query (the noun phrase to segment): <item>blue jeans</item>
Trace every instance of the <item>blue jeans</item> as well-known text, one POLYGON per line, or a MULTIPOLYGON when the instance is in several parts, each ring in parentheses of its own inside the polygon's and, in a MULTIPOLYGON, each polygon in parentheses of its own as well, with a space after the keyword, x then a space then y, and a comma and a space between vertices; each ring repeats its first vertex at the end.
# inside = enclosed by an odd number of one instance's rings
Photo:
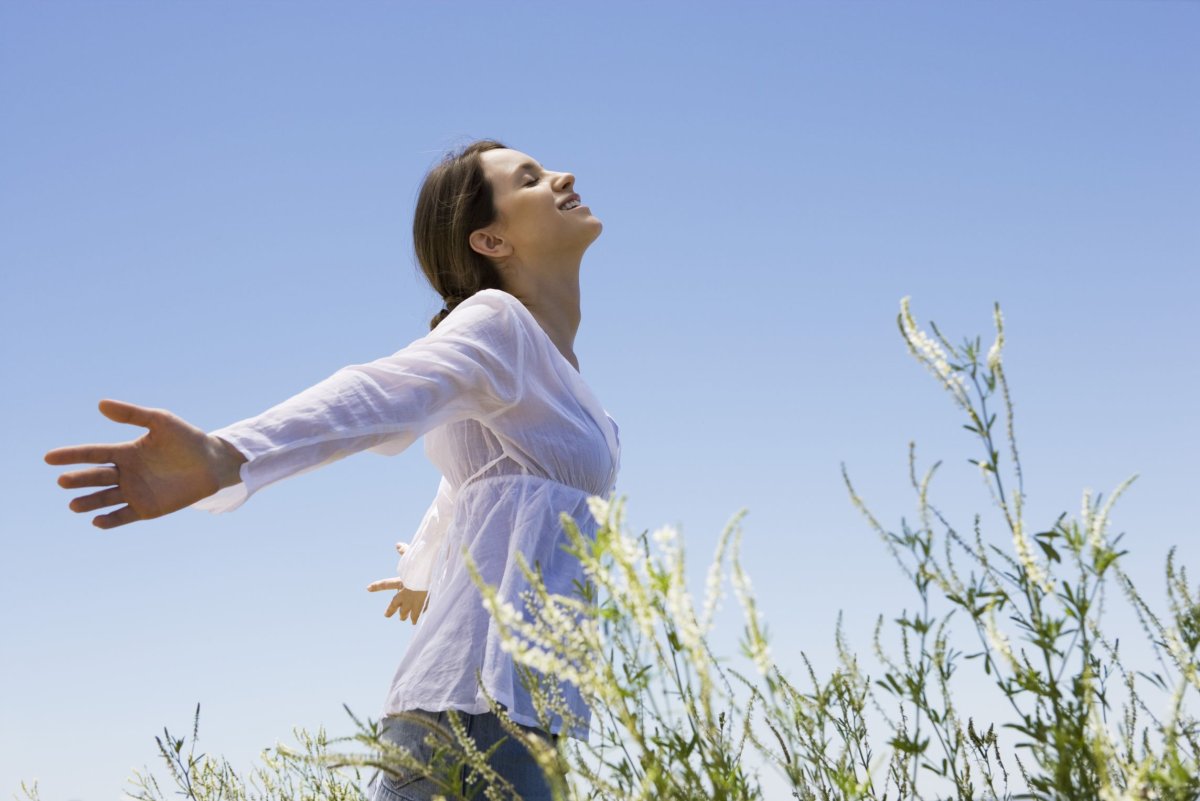
MULTIPOLYGON (((489 764, 501 777, 510 782, 523 801, 552 801, 551 789, 542 771, 530 753, 504 730, 494 712, 489 712, 476 715, 458 712, 469 737, 482 753, 499 741, 505 739, 490 759, 489 764)), ((367 797, 372 801, 430 801, 436 793, 442 792, 434 782, 416 772, 404 771, 399 777, 378 771, 368 784, 367 797)), ((432 731, 428 726, 399 717, 387 717, 381 721, 383 739, 404 747, 423 763, 428 764, 433 756, 433 749, 423 741, 432 731)), ((442 728, 453 739, 447 712, 413 710, 408 712, 442 728)), ((455 790, 466 796, 469 789, 466 779, 467 770, 464 766, 458 773, 455 790)), ((525 731, 557 743, 558 737, 536 728, 520 726, 525 731)))

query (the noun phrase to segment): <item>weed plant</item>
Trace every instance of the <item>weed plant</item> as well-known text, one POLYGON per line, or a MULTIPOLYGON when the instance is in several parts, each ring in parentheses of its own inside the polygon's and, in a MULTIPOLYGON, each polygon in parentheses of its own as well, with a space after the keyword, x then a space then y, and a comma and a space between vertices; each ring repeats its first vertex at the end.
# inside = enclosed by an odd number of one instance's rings
MULTIPOLYGON (((873 634, 880 675, 866 676, 837 626, 838 669, 822 680, 802 653, 812 690, 803 693, 772 661, 763 619, 740 561, 741 515, 722 532, 699 606, 687 589, 682 538, 671 526, 631 538, 626 532, 623 500, 592 498, 589 504, 600 529, 592 539, 564 514, 563 529, 587 576, 570 597, 548 593, 536 572, 523 565, 532 589, 515 608, 474 574, 483 599, 533 696, 544 726, 555 716, 577 724, 558 690, 563 681, 579 685, 593 710, 590 741, 531 739, 493 704, 511 735, 525 744, 550 778, 556 799, 579 801, 757 799, 765 796, 751 756, 779 771, 794 798, 804 801, 883 801, 932 798, 1109 801, 1200 799, 1198 722, 1183 709, 1188 690, 1200 690, 1200 606, 1171 550, 1166 563, 1169 615, 1154 614, 1121 568, 1120 536, 1109 538, 1110 513, 1132 478, 1104 498, 1084 492, 1078 515, 1039 525, 1026 521, 1024 485, 1003 354, 1005 332, 999 305, 994 310, 996 337, 986 353, 979 338, 952 345, 932 323, 931 334, 918 327, 905 298, 897 322, 908 349, 950 396, 979 449, 971 464, 983 479, 1004 528, 997 542, 985 542, 983 517, 976 514, 966 536, 930 499, 938 463, 919 474, 914 446, 909 448, 909 478, 917 503, 917 524, 888 529, 868 508, 842 467, 849 496, 917 590, 921 612, 896 619, 903 655, 893 660, 881 646, 882 614, 873 634), (1101 627, 1098 596, 1114 577, 1140 621, 1162 671, 1127 671, 1101 627), (951 694, 950 677, 966 666, 980 667, 1008 701, 1009 720, 982 722, 964 714, 951 694), (743 611, 741 646, 750 676, 723 665, 708 648, 715 612, 727 579, 743 611), (951 646, 949 622, 958 613, 978 642, 978 650, 966 654, 951 646), (1116 732, 1110 731, 1108 680, 1117 675, 1128 692, 1116 732), (1154 715, 1136 691, 1138 678, 1170 696, 1162 715, 1154 715), (866 719, 868 703, 885 718, 884 732, 873 732, 866 719), (1016 739, 1002 752, 998 730, 1016 739)), ((157 745, 176 794, 197 801, 256 799, 364 799, 364 771, 425 772, 448 798, 516 798, 474 745, 456 716, 427 736, 435 758, 427 764, 381 738, 379 722, 353 717, 358 732, 334 741, 298 729, 299 746, 268 749, 249 777, 238 776, 224 759, 195 754, 199 707, 189 750, 166 730, 157 745), (330 750, 333 743, 358 743, 360 751, 330 750)), ((133 799, 164 801, 169 797, 152 774, 135 772, 133 799)), ((36 783, 23 794, 37 801, 36 783)))

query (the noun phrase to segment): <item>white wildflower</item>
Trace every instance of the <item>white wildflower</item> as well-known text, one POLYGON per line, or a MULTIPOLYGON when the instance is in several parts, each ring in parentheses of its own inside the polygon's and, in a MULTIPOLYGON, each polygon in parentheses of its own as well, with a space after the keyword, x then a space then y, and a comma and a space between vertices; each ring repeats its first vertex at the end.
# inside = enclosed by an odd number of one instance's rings
POLYGON ((585 564, 585 571, 594 577, 597 586, 605 591, 619 607, 630 612, 645 636, 653 636, 653 621, 651 604, 646 594, 646 583, 641 576, 647 570, 647 562, 637 542, 623 535, 618 530, 609 530, 606 552, 615 563, 615 570, 609 571, 600 563, 585 564))
POLYGON ((511 603, 499 600, 493 592, 487 594, 483 600, 483 604, 495 620, 502 625, 502 639, 508 639, 529 641, 543 647, 551 647, 554 636, 532 622, 527 620, 511 603))
POLYGON ((739 569, 735 569, 730 577, 739 599, 744 599, 749 598, 752 594, 752 584, 749 576, 739 569))
POLYGON ((642 635, 648 639, 654 638, 654 622, 653 611, 647 603, 638 603, 633 607, 635 621, 642 635))
POLYGON ((986 610, 985 621, 985 634, 991 646, 1003 656, 1011 669, 1019 672, 1020 667, 1007 636, 997 628, 993 607, 989 605, 986 610))
POLYGON ((614 578, 610 571, 600 562, 590 558, 581 559, 581 565, 586 578, 594 584, 601 587, 612 587, 614 583, 614 578))
POLYGON ((678 531, 673 527, 668 525, 661 527, 652 533, 652 539, 659 545, 664 548, 673 548, 678 540, 678 531))
POLYGON ((1024 523, 1019 517, 1015 523, 1013 533, 1014 546, 1017 553, 1018 560, 1025 569, 1031 583, 1039 587, 1048 594, 1053 593, 1053 586, 1035 559, 1031 549, 1029 541, 1024 532, 1024 523))
POLYGON ((715 613, 719 607, 722 596, 722 584, 721 563, 719 559, 714 559, 709 568, 706 581, 705 599, 702 628, 706 635, 711 629, 715 613))
POLYGON ((964 381, 961 374, 950 365, 948 356, 940 343, 920 329, 912 316, 909 305, 910 298, 906 296, 901 301, 901 322, 902 332, 912 354, 933 372, 961 406, 969 408, 969 402, 964 381))
POLYGON ((610 502, 606 499, 599 496, 590 496, 587 500, 588 507, 597 524, 603 526, 608 523, 610 510, 610 502))
POLYGON ((763 676, 770 672, 771 664, 769 647, 761 632, 761 626, 752 593, 752 586, 749 576, 744 573, 736 560, 730 577, 737 596, 746 617, 750 654, 756 667, 763 676))
POLYGON ((682 648, 692 654, 703 654, 699 629, 696 624, 694 614, 686 598, 679 592, 673 591, 668 598, 668 612, 682 648))
POLYGON ((752 646, 752 656, 755 665, 760 674, 766 675, 770 672, 772 664, 769 646, 765 639, 757 636, 752 646))
POLYGON ((988 370, 995 371, 1001 362, 1001 353, 1002 341, 999 337, 989 349, 986 359, 988 370))
POLYGON ((1001 364, 1001 354, 1004 344, 1003 318, 998 303, 994 309, 994 316, 997 333, 995 340, 988 352, 987 357, 987 365, 988 369, 994 372, 1001 364))
MULTIPOLYGON (((1141 784, 1140 777, 1130 777, 1128 771, 1129 766, 1121 759, 1113 742, 1111 734, 1102 718, 1102 712, 1094 697, 1095 691, 1090 687, 1085 691, 1086 715, 1086 724, 1092 735, 1092 747, 1103 760, 1103 764, 1119 766, 1119 771, 1125 775, 1125 783, 1127 787, 1131 786, 1136 787, 1141 784), (1134 778, 1134 782, 1129 782, 1129 778, 1134 778)), ((1143 799, 1153 797, 1140 793, 1132 797, 1143 799)), ((1109 780, 1103 783, 1111 787, 1111 777, 1105 777, 1109 780)))
POLYGON ((724 529, 718 541, 707 575, 705 589, 705 598, 702 621, 702 629, 706 635, 711 630, 715 613, 719 607, 724 594, 723 589, 723 570, 727 548, 731 547, 735 555, 740 549, 742 531, 738 522, 741 516, 739 513, 724 529))
POLYGON ((678 562, 671 568, 667 596, 667 611, 684 648, 694 654, 702 653, 700 630, 696 620, 694 607, 690 596, 687 592, 682 562, 678 562))
POLYGON ((1116 501, 1128 488, 1136 478, 1136 474, 1122 482, 1113 492, 1095 517, 1090 533, 1090 541, 1094 549, 1100 549, 1107 546, 1105 535, 1111 511, 1116 501))
POLYGON ((515 625, 521 620, 521 616, 510 602, 502 602, 492 599, 488 605, 492 614, 502 624, 510 627, 515 625))
POLYGON ((1179 667, 1184 668, 1193 658, 1184 644, 1178 627, 1173 626, 1167 629, 1165 633, 1164 643, 1168 651, 1179 667))
POLYGON ((510 646, 506 648, 502 644, 502 649, 507 651, 512 655, 515 662, 531 668, 543 674, 555 676, 559 680, 569 682, 578 686, 582 683, 582 677, 575 667, 548 650, 536 647, 516 647, 510 646))
POLYGON ((637 563, 641 555, 641 551, 638 546, 637 542, 631 538, 618 534, 614 541, 614 554, 620 563, 627 566, 631 566, 637 563))
POLYGON ((1094 551, 1104 547, 1103 534, 1104 524, 1094 505, 1092 491, 1088 489, 1084 491, 1081 507, 1081 525, 1087 537, 1089 544, 1094 551))

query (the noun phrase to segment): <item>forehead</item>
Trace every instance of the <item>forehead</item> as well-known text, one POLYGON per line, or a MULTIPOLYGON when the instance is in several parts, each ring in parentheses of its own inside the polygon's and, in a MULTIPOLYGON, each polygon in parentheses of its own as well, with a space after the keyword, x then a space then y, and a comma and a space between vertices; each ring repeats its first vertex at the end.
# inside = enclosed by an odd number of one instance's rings
POLYGON ((483 152, 480 156, 483 163, 485 172, 492 181, 509 179, 523 172, 523 165, 532 165, 536 168, 540 166, 536 159, 529 155, 520 151, 507 148, 499 148, 483 152))

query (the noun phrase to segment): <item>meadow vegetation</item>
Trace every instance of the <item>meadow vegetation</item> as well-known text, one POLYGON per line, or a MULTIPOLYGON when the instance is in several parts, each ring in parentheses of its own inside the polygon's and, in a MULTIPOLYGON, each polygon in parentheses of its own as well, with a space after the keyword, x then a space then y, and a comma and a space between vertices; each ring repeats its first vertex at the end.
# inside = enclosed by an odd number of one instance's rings
MULTIPOLYGON (((498 624, 544 718, 572 716, 555 690, 560 680, 582 687, 593 711, 590 742, 562 738, 556 746, 509 729, 539 759, 560 800, 756 799, 766 797, 755 763, 764 763, 782 775, 793 797, 805 801, 920 799, 1200 799, 1200 732, 1184 701, 1200 687, 1200 602, 1171 550, 1165 568, 1169 610, 1153 612, 1122 568, 1123 551, 1108 530, 1113 507, 1133 478, 1104 496, 1084 492, 1076 514, 1038 522, 1026 520, 1025 491, 1003 354, 1005 333, 999 306, 994 310, 995 339, 985 351, 979 337, 952 344, 934 325, 918 327, 905 298, 897 321, 904 343, 949 396, 976 444, 972 466, 986 484, 1000 529, 989 532, 980 513, 961 526, 940 511, 931 491, 938 463, 921 472, 911 445, 908 470, 918 514, 893 529, 878 520, 842 469, 849 496, 916 590, 919 611, 892 619, 903 653, 893 658, 881 645, 886 616, 880 614, 873 638, 879 670, 867 674, 837 625, 838 668, 820 677, 804 655, 806 689, 776 666, 749 580, 739 560, 742 531, 740 514, 722 532, 701 598, 688 591, 681 535, 670 526, 630 536, 621 499, 591 499, 599 533, 590 539, 565 515, 563 528, 587 578, 570 597, 550 594, 526 565, 533 589, 516 608, 476 577, 485 604, 498 624), (1099 596, 1114 580, 1136 613, 1146 637, 1135 654, 1153 654, 1160 669, 1149 672, 1123 667, 1118 646, 1101 628, 1099 596), (951 676, 964 669, 980 670, 1007 701, 1005 720, 978 720, 952 695, 951 676), (741 671, 710 651, 715 612, 728 584, 742 607, 741 671), (1114 728, 1111 680, 1118 680, 1127 694, 1114 728), (954 648, 951 619, 961 622, 972 652, 954 648), (1155 711, 1143 700, 1149 687, 1162 699, 1155 711), (872 729, 869 708, 885 721, 872 729)), ((335 739, 297 729, 298 746, 267 749, 249 776, 237 775, 224 758, 195 754, 199 708, 190 743, 167 732, 156 740, 167 777, 136 771, 130 795, 140 801, 164 801, 173 794, 200 801, 255 799, 362 799, 371 771, 427 770, 448 797, 514 798, 452 716, 450 728, 428 733, 436 757, 428 766, 381 739, 378 721, 354 719, 356 733, 335 739)), ((37 799, 36 786, 23 788, 26 798, 37 799)))

